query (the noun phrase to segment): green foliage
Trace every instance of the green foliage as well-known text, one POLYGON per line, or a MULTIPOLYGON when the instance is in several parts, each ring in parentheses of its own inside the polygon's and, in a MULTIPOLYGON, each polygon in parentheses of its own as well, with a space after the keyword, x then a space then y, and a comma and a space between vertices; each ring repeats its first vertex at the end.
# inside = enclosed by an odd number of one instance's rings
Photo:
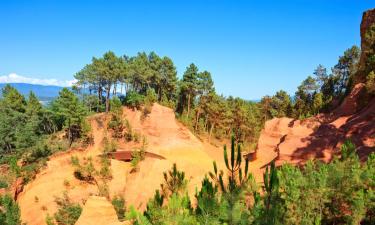
POLYGON ((180 113, 184 111, 186 107, 187 109, 187 115, 189 118, 190 114, 190 110, 194 101, 193 101, 197 93, 198 83, 198 69, 195 64, 192 63, 187 67, 182 79, 180 83, 180 92, 179 111, 180 113))
POLYGON ((341 147, 341 158, 342 160, 346 160, 351 158, 356 157, 356 146, 350 140, 346 140, 341 147))
POLYGON ((143 139, 141 147, 134 149, 132 153, 132 161, 131 159, 132 172, 134 172, 138 170, 138 164, 145 159, 145 157, 147 146, 148 145, 147 141, 145 137, 143 137, 143 139))
MULTIPOLYGON (((198 224, 196 217, 192 213, 192 209, 190 200, 187 195, 180 195, 175 193, 170 196, 168 203, 163 207, 156 205, 152 205, 157 208, 150 209, 149 207, 145 217, 142 218, 144 222, 147 218, 147 222, 139 223, 140 224, 158 224, 162 225, 173 224, 188 224, 186 225, 193 224, 198 224)), ((151 207, 150 203, 148 206, 151 207)), ((140 221, 139 219, 136 221, 140 221)))
POLYGON ((270 205, 276 206, 274 216, 277 222, 284 224, 359 224, 361 221, 369 224, 373 223, 374 204, 372 203, 374 199, 374 160, 375 155, 371 154, 368 158, 367 162, 362 166, 355 152, 355 147, 350 141, 346 141, 342 147, 342 155, 340 159, 335 159, 329 164, 316 163, 312 161, 308 162, 302 170, 296 167, 289 165, 282 166, 278 172, 279 184, 279 190, 278 195, 270 205))
POLYGON ((127 212, 126 216, 126 220, 128 220, 132 222, 132 224, 137 225, 148 225, 155 224, 157 223, 152 223, 144 216, 139 212, 132 206, 131 205, 129 212, 127 212))
POLYGON ((123 137, 123 132, 125 128, 124 119, 123 121, 122 117, 114 114, 112 114, 111 119, 108 124, 108 128, 113 130, 113 137, 115 138, 119 138, 123 137))
POLYGON ((0 224, 7 225, 21 225, 20 214, 20 210, 18 204, 13 200, 11 196, 7 195, 2 195, 4 196, 0 196, 0 209, 1 207, 0 214, 0 224))
POLYGON ((0 153, 5 154, 14 153, 14 150, 26 150, 30 147, 35 145, 42 136, 44 134, 48 134, 54 131, 55 127, 50 114, 47 110, 43 109, 35 95, 31 92, 27 100, 14 88, 8 85, 3 88, 0 100, 0 153))
POLYGON ((223 193, 233 193, 247 183, 251 179, 251 175, 248 172, 248 167, 249 163, 247 159, 245 162, 245 168, 242 168, 242 162, 241 145, 235 143, 235 139, 232 135, 231 143, 230 156, 229 160, 226 146, 224 146, 224 160, 228 173, 228 182, 229 183, 225 184, 223 179, 224 173, 223 171, 218 172, 216 162, 213 163, 214 167, 214 173, 210 172, 210 177, 218 184, 220 188, 223 193))
POLYGON ((66 136, 70 142, 70 145, 78 138, 82 136, 82 123, 84 118, 87 114, 86 110, 75 94, 67 89, 68 88, 63 88, 60 92, 58 98, 52 102, 51 109, 56 115, 56 120, 59 127, 66 127, 66 136))
MULTIPOLYGON (((56 213, 54 214, 54 218, 57 224, 60 225, 74 225, 78 219, 81 214, 82 210, 82 207, 78 204, 71 202, 71 201, 68 196, 65 192, 62 198, 56 198, 55 202, 57 203, 58 209, 56 213)), ((51 221, 51 219, 48 220, 51 221)))
POLYGON ((264 185, 265 196, 264 197, 264 215, 263 213, 264 224, 276 224, 279 219, 280 210, 278 206, 280 201, 279 194, 279 179, 277 170, 276 170, 274 161, 272 161, 270 166, 266 168, 266 170, 263 177, 264 185))
POLYGON ((9 164, 10 170, 16 177, 19 177, 21 173, 21 169, 19 165, 17 163, 17 158, 13 156, 14 157, 11 157, 7 160, 9 160, 9 164))
POLYGON ((144 216, 150 221, 154 224, 160 224, 162 221, 162 208, 164 201, 164 197, 160 192, 159 190, 156 190, 154 196, 154 198, 150 200, 147 204, 147 208, 145 212, 144 211, 144 216))
POLYGON ((125 201, 123 197, 121 196, 115 196, 112 200, 111 202, 114 207, 115 210, 118 218, 121 222, 122 221, 125 219, 125 214, 126 210, 125 205, 125 201))
POLYGON ((216 184, 220 189, 223 194, 220 205, 220 213, 219 217, 221 221, 224 221, 229 224, 248 224, 251 218, 251 213, 246 203, 245 196, 246 191, 246 187, 253 179, 252 175, 248 173, 248 160, 245 161, 245 168, 242 167, 242 162, 241 145, 235 142, 234 136, 232 136, 230 153, 230 157, 228 158, 227 148, 224 145, 224 161, 226 166, 227 172, 227 182, 224 182, 224 172, 222 171, 218 172, 217 166, 215 162, 213 163, 214 167, 214 173, 210 172, 209 174, 211 178, 216 184))
POLYGON ((218 219, 221 213, 217 210, 220 208, 220 201, 218 195, 218 187, 211 182, 209 180, 206 176, 202 182, 202 186, 200 191, 196 193, 197 205, 195 212, 197 216, 198 221, 202 223, 203 224, 219 224, 219 220, 218 219))
POLYGON ((8 183, 4 180, 0 180, 0 189, 4 188, 8 188, 9 187, 8 183))
POLYGON ((47 215, 45 221, 47 225, 55 225, 54 218, 48 214, 47 215))
POLYGON ((169 196, 173 194, 180 194, 184 192, 186 188, 187 182, 185 178, 185 172, 177 170, 177 165, 174 163, 171 170, 167 171, 169 172, 163 172, 164 180, 163 184, 161 184, 161 189, 163 193, 164 196, 169 196))
POLYGON ((116 152, 117 150, 117 142, 114 140, 109 141, 107 137, 104 137, 103 140, 103 147, 104 145, 103 152, 105 154, 111 152, 116 152))
POLYGON ((81 164, 78 158, 73 156, 71 158, 71 162, 72 164, 75 168, 74 175, 77 179, 88 182, 89 183, 97 183, 95 176, 97 173, 96 169, 95 168, 91 157, 88 158, 81 164))
POLYGON ((111 161, 107 156, 103 156, 101 159, 101 168, 99 172, 100 175, 102 179, 107 180, 113 179, 112 178, 112 173, 110 165, 111 167, 111 161))
POLYGON ((120 99, 116 96, 114 96, 111 100, 111 110, 110 110, 113 114, 121 116, 122 114, 122 104, 120 99))
POLYGON ((125 102, 125 106, 126 105, 134 109, 140 109, 142 104, 144 104, 144 96, 134 91, 131 91, 126 94, 125 102))
POLYGON ((353 80, 358 79, 354 76, 357 74, 359 57, 360 57, 360 50, 356 45, 345 51, 343 55, 339 57, 338 63, 332 68, 332 73, 328 75, 326 69, 323 65, 318 65, 314 72, 315 77, 309 76, 303 81, 296 92, 293 107, 293 115, 288 115, 296 118, 306 118, 321 112, 322 111, 329 111, 331 108, 332 102, 343 100, 344 97, 349 94, 353 84, 353 80))
POLYGON ((322 93, 316 93, 313 98, 312 109, 313 113, 315 114, 319 113, 320 110, 323 106, 323 97, 322 93))
POLYGON ((38 143, 38 145, 37 145, 31 149, 31 152, 27 155, 25 157, 24 162, 28 163, 34 163, 41 159, 46 158, 52 154, 52 152, 47 143, 38 143))
POLYGON ((148 90, 147 88, 145 99, 144 97, 145 104, 151 104, 157 101, 158 98, 156 94, 154 89, 153 88, 149 88, 148 90))
POLYGON ((154 90, 155 89, 150 88, 148 89, 147 89, 145 98, 144 99, 144 106, 142 111, 141 120, 142 121, 150 114, 152 109, 153 103, 157 101, 158 98, 154 90))
POLYGON ((288 117, 292 116, 292 102, 290 97, 285 91, 281 90, 280 90, 273 96, 272 97, 266 96, 262 98, 260 104, 263 116, 264 116, 264 121, 265 121, 274 117, 283 117, 288 116, 288 117))

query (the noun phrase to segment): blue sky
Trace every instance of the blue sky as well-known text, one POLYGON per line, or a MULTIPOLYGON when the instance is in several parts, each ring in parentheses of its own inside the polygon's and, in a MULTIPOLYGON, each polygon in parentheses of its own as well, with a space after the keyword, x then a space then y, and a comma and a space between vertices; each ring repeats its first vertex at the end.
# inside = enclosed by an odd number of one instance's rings
POLYGON ((31 78, 45 79, 72 80, 75 72, 91 61, 91 56, 99 56, 109 49, 118 54, 134 55, 140 51, 154 51, 160 55, 167 55, 173 59, 181 77, 187 65, 193 62, 202 70, 207 70, 212 73, 217 92, 249 99, 257 99, 266 94, 272 95, 276 90, 283 89, 293 94, 302 80, 313 71, 318 64, 322 64, 329 68, 333 66, 344 50, 355 44, 360 45, 359 28, 362 12, 375 6, 368 0, 352 0, 246 1, 222 1, 218 0, 204 1, 78 1, 0 1, 0 77, 13 73, 31 78))

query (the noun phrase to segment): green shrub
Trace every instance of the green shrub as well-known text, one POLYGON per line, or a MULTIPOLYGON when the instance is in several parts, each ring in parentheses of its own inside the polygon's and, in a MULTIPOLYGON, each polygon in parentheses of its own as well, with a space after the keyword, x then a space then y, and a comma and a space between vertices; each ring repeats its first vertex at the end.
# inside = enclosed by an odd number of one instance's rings
POLYGON ((90 124, 85 120, 83 120, 81 124, 81 131, 82 129, 81 138, 84 145, 90 145, 94 143, 94 139, 92 133, 92 128, 90 124))
POLYGON ((153 88, 149 88, 148 90, 147 88, 146 96, 144 102, 144 107, 142 111, 141 120, 143 121, 151 112, 153 103, 157 101, 157 96, 153 88))
POLYGON ((101 158, 101 168, 100 173, 99 171, 101 177, 103 178, 101 179, 107 180, 112 179, 112 175, 111 166, 110 168, 111 164, 111 163, 110 159, 106 156, 105 156, 101 158))
POLYGON ((47 225, 55 225, 54 220, 54 218, 48 214, 47 215, 45 221, 47 225))
POLYGON ((18 204, 14 201, 12 197, 8 195, 3 195, 5 196, 0 196, 0 224, 5 225, 21 225, 20 214, 20 210, 18 204))
POLYGON ((111 107, 110 111, 114 114, 121 116, 122 112, 122 104, 120 99, 116 96, 114 96, 111 100, 111 107))
POLYGON ((154 89, 152 88, 148 88, 150 89, 147 89, 145 98, 144 99, 145 104, 151 104, 157 101, 157 96, 154 89))
POLYGON ((8 186, 9 186, 7 182, 3 180, 0 180, 0 189, 3 188, 8 188, 8 186))
POLYGON ((131 125, 128 120, 125 120, 125 124, 126 132, 124 136, 125 136, 125 140, 129 142, 133 140, 133 130, 131 125))
POLYGON ((117 151, 117 142, 114 140, 108 141, 108 139, 109 138, 105 137, 103 139, 103 146, 104 144, 103 153, 106 153, 113 152, 117 151))
POLYGON ((141 147, 133 150, 132 155, 131 166, 132 164, 132 172, 133 172, 137 171, 139 162, 145 159, 145 155, 147 146, 148 145, 147 140, 144 136, 143 139, 141 147))
POLYGON ((54 214, 54 218, 58 225, 74 225, 80 216, 82 211, 82 207, 78 204, 74 203, 71 202, 66 192, 63 196, 62 198, 57 198, 55 201, 58 207, 58 211, 54 214))
POLYGON ((112 205, 113 205, 116 212, 117 216, 120 221, 123 221, 125 218, 125 214, 126 210, 125 205, 125 201, 123 197, 121 196, 115 196, 112 200, 112 205))
POLYGON ((125 104, 130 107, 134 109, 140 109, 140 108, 144 103, 144 98, 146 98, 142 95, 137 93, 138 92, 133 91, 129 91, 126 95, 125 100, 125 104))
POLYGON ((45 158, 51 155, 52 153, 51 149, 50 149, 46 143, 42 144, 39 144, 32 148, 31 152, 30 154, 26 156, 24 161, 27 163, 32 163, 36 162, 40 159, 45 158))
POLYGON ((73 156, 72 155, 71 162, 74 167, 75 165, 74 176, 79 180, 81 180, 90 183, 96 183, 95 177, 94 177, 97 173, 97 171, 96 171, 92 161, 92 158, 90 157, 81 164, 80 163, 78 158, 73 156))

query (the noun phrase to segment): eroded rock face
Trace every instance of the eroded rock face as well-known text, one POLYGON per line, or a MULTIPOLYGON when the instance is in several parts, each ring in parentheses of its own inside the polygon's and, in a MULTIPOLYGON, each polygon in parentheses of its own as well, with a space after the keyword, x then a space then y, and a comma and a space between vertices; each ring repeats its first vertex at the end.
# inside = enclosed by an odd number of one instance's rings
POLYGON ((375 99, 358 111, 356 110, 360 95, 365 87, 363 83, 358 83, 353 89, 340 106, 330 114, 321 114, 302 121, 289 118, 275 118, 266 122, 265 127, 262 131, 258 143, 258 149, 257 156, 261 159, 268 155, 270 157, 265 161, 276 160, 277 165, 288 163, 301 165, 310 159, 320 160, 326 162, 332 160, 333 156, 339 154, 341 145, 345 140, 350 139, 357 147, 357 152, 361 160, 365 161, 368 155, 375 151, 375 99))
POLYGON ((369 52, 371 51, 374 46, 372 46, 372 44, 367 37, 367 33, 370 27, 374 24, 375 24, 375 7, 374 9, 373 9, 363 12, 362 20, 360 28, 361 42, 361 54, 358 71, 355 77, 355 84, 359 83, 364 82, 366 81, 366 77, 369 71, 368 70, 368 66, 366 62, 367 62, 369 52))

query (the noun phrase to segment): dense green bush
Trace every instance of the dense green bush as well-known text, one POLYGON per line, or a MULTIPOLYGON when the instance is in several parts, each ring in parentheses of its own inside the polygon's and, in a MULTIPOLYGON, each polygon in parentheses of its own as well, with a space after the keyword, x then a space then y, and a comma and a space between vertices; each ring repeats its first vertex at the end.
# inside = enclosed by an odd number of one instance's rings
POLYGON ((82 212, 82 207, 78 204, 71 202, 71 201, 66 193, 65 192, 62 198, 58 198, 55 200, 58 207, 58 211, 54 214, 54 218, 57 224, 60 225, 74 225, 80 216, 82 212))
POLYGON ((125 206, 125 199, 121 196, 115 196, 112 200, 112 205, 113 205, 116 212, 117 216, 120 221, 123 221, 125 218, 126 207, 125 206))
POLYGON ((144 103, 144 96, 134 91, 130 91, 126 94, 125 101, 125 105, 126 105, 134 109, 140 109, 141 107, 144 103))
POLYGON ((5 225, 21 225, 20 214, 20 212, 18 204, 13 200, 11 196, 7 195, 2 195, 4 196, 0 196, 0 224, 5 225))
POLYGON ((147 140, 145 137, 143 137, 142 144, 139 148, 135 148, 132 153, 132 161, 131 159, 132 172, 136 172, 138 169, 138 165, 140 162, 141 161, 145 159, 145 155, 147 146, 148 145, 147 140))

